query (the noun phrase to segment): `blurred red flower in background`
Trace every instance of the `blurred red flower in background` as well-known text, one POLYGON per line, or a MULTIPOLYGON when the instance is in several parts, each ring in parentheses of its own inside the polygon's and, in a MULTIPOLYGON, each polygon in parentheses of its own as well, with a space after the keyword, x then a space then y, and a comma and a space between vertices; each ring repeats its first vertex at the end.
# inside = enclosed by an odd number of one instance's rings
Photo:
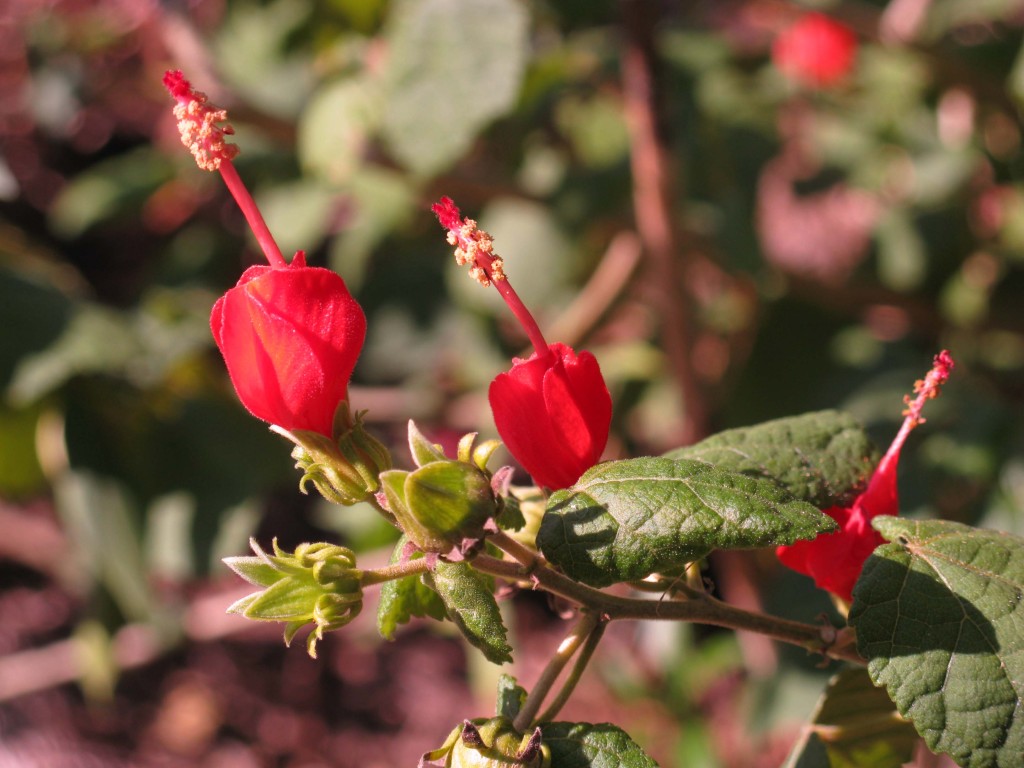
POLYGON ((772 50, 772 59, 776 67, 793 81, 812 88, 825 88, 836 85, 844 79, 853 68, 857 51, 857 38, 848 27, 821 13, 810 13, 803 16, 776 38, 772 50))

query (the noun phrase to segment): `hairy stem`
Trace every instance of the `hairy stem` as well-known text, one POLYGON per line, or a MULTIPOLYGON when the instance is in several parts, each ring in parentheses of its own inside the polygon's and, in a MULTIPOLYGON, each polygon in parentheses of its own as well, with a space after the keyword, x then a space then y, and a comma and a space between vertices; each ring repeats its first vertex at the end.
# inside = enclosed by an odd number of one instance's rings
POLYGON ((430 564, 426 557, 388 565, 382 568, 363 572, 360 581, 363 587, 374 585, 425 572, 430 570, 430 564))
POLYGON ((569 675, 555 698, 542 714, 536 718, 537 722, 550 722, 556 717, 573 692, 601 639, 608 622, 602 618, 594 627, 588 636, 574 663, 569 675))
POLYGON ((601 623, 601 616, 585 610, 581 615, 579 620, 570 632, 563 640, 528 695, 522 707, 513 722, 513 726, 519 733, 524 733, 532 726, 543 701, 574 654, 587 640, 601 623))
POLYGON ((509 568, 509 563, 501 561, 500 572, 489 567, 494 558, 476 558, 472 565, 479 570, 506 578, 531 580, 538 586, 609 620, 655 620, 686 621, 754 632, 833 658, 864 664, 863 660, 852 647, 834 645, 836 629, 828 625, 813 625, 738 608, 708 595, 694 594, 683 600, 649 600, 613 595, 579 583, 556 571, 538 554, 503 535, 489 539, 523 564, 519 569, 509 568))

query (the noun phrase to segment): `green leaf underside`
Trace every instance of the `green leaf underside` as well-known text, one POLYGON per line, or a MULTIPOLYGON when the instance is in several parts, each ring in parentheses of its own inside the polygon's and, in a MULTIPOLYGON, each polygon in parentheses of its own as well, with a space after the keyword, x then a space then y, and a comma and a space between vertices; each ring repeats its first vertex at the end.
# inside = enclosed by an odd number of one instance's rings
MULTIPOLYGON (((381 589, 377 620, 379 633, 386 639, 392 640, 398 625, 407 623, 413 617, 428 617, 441 621, 447 616, 443 601, 435 591, 421 581, 417 574, 383 583, 381 589)), ((404 535, 396 545, 391 558, 391 564, 397 563, 408 540, 404 535)), ((413 555, 413 560, 423 555, 418 552, 413 555)))
POLYGON ((834 521, 806 502, 796 501, 773 481, 723 470, 699 461, 649 457, 601 464, 585 473, 574 487, 552 494, 536 540, 544 555, 571 577, 596 587, 634 580, 693 561, 716 549, 753 548, 788 544, 836 529, 834 521))
POLYGON ((551 765, 555 768, 657 768, 657 763, 644 753, 628 734, 616 726, 608 724, 554 722, 541 726, 543 742, 551 749, 551 765))
POLYGON ((918 737, 912 724, 898 715, 894 705, 883 689, 874 687, 866 670, 862 668, 849 668, 835 675, 830 681, 802 738, 796 744, 783 768, 839 768, 847 766, 870 766, 874 768, 898 768, 911 760, 918 737))
POLYGON ((881 516, 873 524, 890 543, 879 546, 868 560, 854 591, 849 623, 857 629, 859 652, 869 661, 868 670, 875 685, 885 685, 899 712, 910 719, 933 751, 948 753, 959 765, 974 768, 1008 768, 1024 765, 1024 607, 1024 538, 943 521, 917 521, 881 516))
POLYGON ((493 591, 491 579, 471 568, 467 562, 452 563, 439 561, 433 573, 423 574, 423 580, 434 588, 444 603, 448 616, 456 625, 469 642, 480 650, 489 661, 498 664, 512 661, 511 648, 506 639, 507 635, 493 591))
POLYGON ((749 427, 727 430, 712 436, 697 444, 667 452, 664 457, 674 459, 692 459, 746 475, 774 480, 796 498, 822 509, 847 505, 865 488, 878 458, 877 452, 864 430, 850 415, 840 411, 826 410, 770 421, 749 427))

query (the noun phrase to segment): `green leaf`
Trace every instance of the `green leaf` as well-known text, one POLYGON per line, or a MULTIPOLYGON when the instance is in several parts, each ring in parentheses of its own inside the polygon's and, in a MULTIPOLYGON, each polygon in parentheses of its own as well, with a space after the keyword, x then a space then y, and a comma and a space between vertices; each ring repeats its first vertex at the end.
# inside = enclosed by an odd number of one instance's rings
POLYGON ((496 702, 496 716, 503 717, 513 720, 519 712, 527 696, 526 690, 518 684, 513 676, 503 673, 499 678, 496 702))
POLYGON ((388 69, 385 79, 383 134, 399 162, 418 175, 429 176, 443 169, 467 151, 479 130, 514 106, 526 64, 528 19, 526 8, 515 0, 406 0, 395 5, 386 35, 389 53, 388 69))
POLYGON ((601 464, 585 473, 574 487, 552 494, 536 540, 543 554, 572 578, 597 587, 633 580, 698 559, 714 549, 751 548, 793 543, 835 529, 835 522, 807 502, 796 501, 775 482, 723 470, 700 461, 648 457, 601 464))
POLYGON ((798 499, 811 503, 820 509, 849 504, 865 487, 877 462, 877 452, 862 428, 848 413, 826 410, 766 422, 753 426, 723 431, 695 445, 669 451, 664 457, 674 459, 694 459, 742 474, 773 479, 798 499))
POLYGON ((467 562, 451 563, 439 560, 433 574, 423 574, 423 580, 434 588, 444 602, 448 616, 456 625, 471 644, 480 649, 488 660, 497 664, 511 661, 511 648, 506 640, 507 632, 502 620, 498 606, 493 594, 491 580, 486 576, 472 569, 467 562))
MULTIPOLYGON (((421 581, 416 574, 399 579, 385 582, 381 588, 377 619, 379 632, 385 639, 392 640, 398 625, 407 623, 413 617, 428 617, 441 621, 447 616, 444 604, 437 593, 421 581)), ((390 561, 393 565, 399 561, 408 541, 407 537, 403 536, 396 545, 390 561)), ((412 555, 413 559, 422 557, 422 553, 417 552, 412 555)))
POLYGON ((918 736, 911 723, 897 714, 893 703, 882 689, 875 688, 864 668, 849 668, 835 675, 830 681, 802 738, 794 748, 783 768, 842 768, 849 766, 869 765, 873 768, 898 768, 912 759, 918 736))
POLYGON ((657 764, 622 730, 615 725, 603 724, 557 722, 542 725, 543 742, 551 749, 551 765, 560 768, 657 768, 657 764))
POLYGON ((889 543, 878 547, 867 562, 855 588, 849 620, 858 632, 858 651, 869 661, 868 670, 875 685, 885 685, 899 712, 911 720, 932 751, 949 753, 961 766, 1005 768, 1020 766, 1024 748, 1024 565, 1024 538, 943 521, 914 521, 885 516, 872 522, 889 543))
POLYGON ((302 580, 286 576, 264 590, 246 608, 244 614, 246 618, 273 621, 281 621, 312 618, 313 613, 312 607, 324 592, 323 588, 311 579, 302 580))

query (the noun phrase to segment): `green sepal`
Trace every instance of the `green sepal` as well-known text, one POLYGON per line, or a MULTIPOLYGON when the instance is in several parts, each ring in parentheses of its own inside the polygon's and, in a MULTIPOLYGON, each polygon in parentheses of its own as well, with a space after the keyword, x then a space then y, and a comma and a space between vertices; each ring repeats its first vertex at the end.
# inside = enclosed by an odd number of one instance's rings
POLYGON ((262 558, 250 556, 225 557, 223 561, 232 571, 251 584, 265 587, 270 586, 281 578, 281 571, 262 558))
POLYGON ((473 465, 458 461, 443 460, 427 464, 409 474, 404 483, 404 496, 409 515, 414 524, 407 532, 412 540, 426 552, 446 553, 467 541, 483 538, 485 524, 495 516, 499 508, 488 476, 473 465))
POLYGON ((426 753, 421 757, 420 766, 445 758, 443 763, 431 763, 449 768, 548 768, 552 765, 550 751, 544 742, 540 728, 524 735, 515 730, 509 718, 499 716, 491 719, 480 718, 464 721, 462 725, 455 728, 441 748, 426 753))
POLYGON ((447 459, 440 445, 430 442, 419 430, 414 421, 410 420, 408 426, 408 440, 411 454, 417 467, 436 461, 447 459))

